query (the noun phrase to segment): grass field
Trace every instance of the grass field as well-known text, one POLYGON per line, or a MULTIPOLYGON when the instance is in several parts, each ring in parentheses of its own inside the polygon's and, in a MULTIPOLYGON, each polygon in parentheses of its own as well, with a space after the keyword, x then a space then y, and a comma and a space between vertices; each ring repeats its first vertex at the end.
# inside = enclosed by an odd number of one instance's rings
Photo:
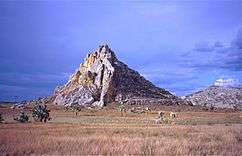
MULTIPOLYGON (((157 115, 157 110, 164 109, 168 112, 170 108, 156 108, 150 112, 141 114, 128 113, 123 113, 117 112, 115 108, 108 108, 100 110, 84 110, 75 116, 73 112, 66 112, 62 109, 58 107, 51 107, 51 112, 52 120, 47 123, 37 123, 32 121, 25 124, 17 123, 12 120, 12 116, 17 114, 20 110, 13 110, 5 107, 0 109, 0 113, 5 117, 7 124, 0 124, 0 155, 125 155, 167 155, 171 154, 182 155, 242 155, 242 121, 241 114, 237 112, 222 112, 224 111, 212 112, 196 111, 186 110, 177 112, 178 117, 167 124, 155 124, 154 120, 157 115)), ((30 115, 30 110, 26 110, 30 115)))

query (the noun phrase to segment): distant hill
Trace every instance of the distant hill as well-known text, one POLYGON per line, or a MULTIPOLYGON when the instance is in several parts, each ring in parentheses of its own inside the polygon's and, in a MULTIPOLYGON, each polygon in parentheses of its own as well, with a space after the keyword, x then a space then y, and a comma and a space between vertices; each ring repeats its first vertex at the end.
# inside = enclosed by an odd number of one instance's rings
POLYGON ((15 104, 17 102, 10 102, 4 101, 0 101, 1 106, 3 104, 15 104))
POLYGON ((185 97, 186 100, 191 101, 193 105, 198 105, 210 107, 227 108, 232 108, 241 109, 242 107, 242 87, 240 86, 236 87, 226 86, 217 86, 213 85, 205 89, 194 93, 185 97))

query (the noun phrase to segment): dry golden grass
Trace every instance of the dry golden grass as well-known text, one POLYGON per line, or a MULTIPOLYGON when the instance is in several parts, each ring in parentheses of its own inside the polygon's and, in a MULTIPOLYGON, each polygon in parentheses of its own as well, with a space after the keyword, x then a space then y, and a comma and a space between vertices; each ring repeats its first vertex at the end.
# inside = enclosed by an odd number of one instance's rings
POLYGON ((201 155, 205 154, 212 155, 242 155, 242 129, 241 125, 221 126, 222 125, 210 126, 167 126, 155 125, 151 126, 141 125, 120 125, 116 124, 106 125, 92 125, 70 124, 53 124, 7 124, 1 125, 0 150, 2 155, 28 155, 32 154, 63 155, 71 154, 76 155, 84 155, 88 154, 95 155, 99 154, 104 155, 110 154, 115 155, 125 154, 140 155, 150 155, 170 154, 185 155, 189 154, 194 155, 201 155))
MULTIPOLYGON (((53 120, 48 124, 31 122, 26 124, 16 123, 8 119, 9 124, 0 124, 0 155, 168 155, 172 154, 179 155, 242 155, 242 128, 241 119, 238 113, 208 112, 178 112, 178 118, 171 124, 164 124, 158 125, 153 123, 153 118, 158 115, 156 111, 145 114, 131 114, 127 113, 123 115, 113 109, 106 109, 99 111, 94 111, 86 110, 80 113, 76 118, 73 112, 65 112, 60 109, 54 109, 51 113, 53 120)), ((10 110, 6 108, 1 108, 0 113, 10 116, 15 113, 19 110, 10 110)))

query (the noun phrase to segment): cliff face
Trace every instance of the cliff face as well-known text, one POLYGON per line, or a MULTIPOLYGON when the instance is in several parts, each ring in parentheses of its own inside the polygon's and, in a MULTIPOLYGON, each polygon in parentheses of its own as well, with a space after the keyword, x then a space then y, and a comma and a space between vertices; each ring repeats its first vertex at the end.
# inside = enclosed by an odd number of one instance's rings
POLYGON ((76 71, 70 78, 68 82, 63 86, 57 87, 54 94, 56 98, 54 102, 57 104, 66 105, 70 105, 76 103, 80 105, 88 105, 90 104, 102 107, 103 106, 110 102, 117 101, 126 100, 135 101, 140 103, 144 103, 150 102, 164 104, 178 104, 183 103, 183 101, 174 96, 167 91, 163 89, 156 87, 152 83, 148 81, 137 72, 131 69, 126 65, 118 60, 115 55, 113 51, 106 45, 101 45, 98 49, 91 53, 87 55, 84 61, 76 71))
POLYGON ((228 108, 232 108, 241 109, 242 107, 242 88, 240 87, 231 87, 215 86, 213 85, 203 90, 190 95, 186 96, 186 100, 187 100, 191 101, 193 105, 198 105, 210 107, 228 108))

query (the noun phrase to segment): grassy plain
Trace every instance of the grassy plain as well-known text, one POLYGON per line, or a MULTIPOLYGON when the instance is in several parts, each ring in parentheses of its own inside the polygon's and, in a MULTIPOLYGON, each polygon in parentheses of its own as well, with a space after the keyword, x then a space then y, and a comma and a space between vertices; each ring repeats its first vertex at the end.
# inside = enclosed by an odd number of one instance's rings
MULTIPOLYGON (((62 108, 55 106, 50 106, 52 119, 49 123, 39 123, 35 122, 31 119, 30 123, 23 124, 14 122, 11 118, 21 111, 17 109, 13 110, 8 107, 1 107, 0 112, 5 119, 7 123, 0 125, 0 155, 125 155, 168 155, 172 154, 179 155, 242 155, 242 118, 240 113, 236 112, 227 112, 223 111, 211 112, 200 110, 194 110, 186 109, 176 110, 178 117, 167 124, 155 124, 154 120, 157 115, 157 110, 163 110, 167 111, 167 116, 169 111, 175 109, 170 107, 158 108, 154 108, 151 112, 140 114, 136 114, 128 112, 124 113, 117 112, 115 107, 111 107, 100 110, 84 110, 76 116, 74 112, 65 112, 62 108)), ((31 107, 25 110, 31 115, 31 107)))

